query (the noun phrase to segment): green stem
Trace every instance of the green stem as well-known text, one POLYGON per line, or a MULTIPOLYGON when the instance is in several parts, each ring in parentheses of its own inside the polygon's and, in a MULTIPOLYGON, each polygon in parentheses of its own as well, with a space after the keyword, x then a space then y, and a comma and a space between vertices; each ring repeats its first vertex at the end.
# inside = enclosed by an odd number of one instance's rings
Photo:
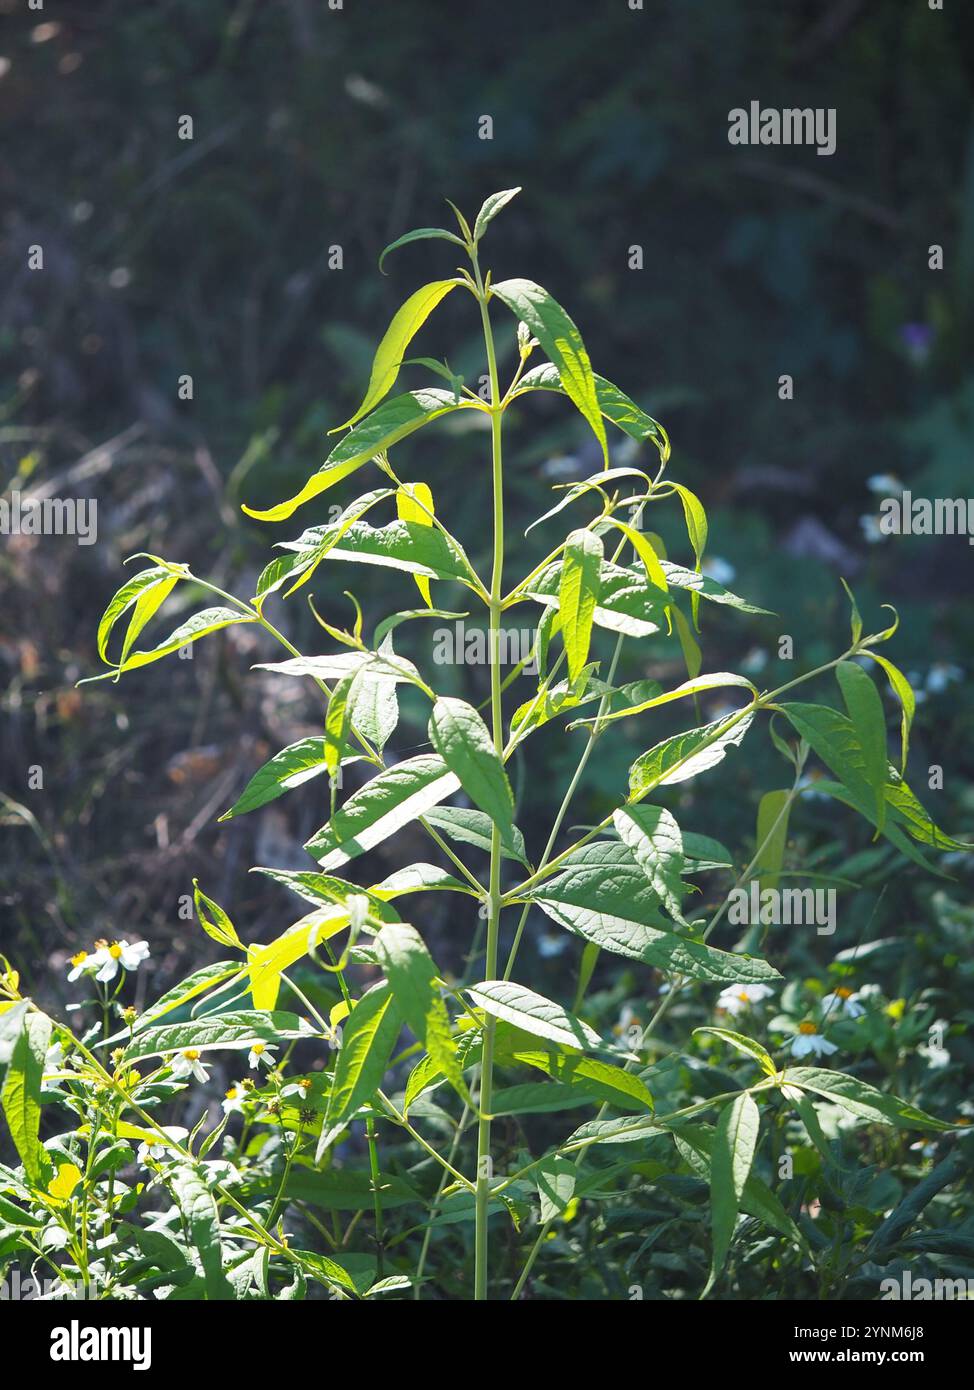
MULTIPOLYGON (((498 757, 502 759, 504 751, 499 632, 503 601, 504 521, 502 439, 502 400, 487 298, 474 246, 470 252, 478 292, 488 364, 491 394, 493 526, 493 560, 489 607, 489 634, 488 651, 490 668, 492 740, 498 757)), ((491 1177, 491 1155, 490 1150, 495 1020, 489 1016, 485 1022, 480 1080, 475 1213, 475 1301, 487 1299, 488 1275, 488 1214, 491 1177)), ((497 979, 499 931, 501 907, 501 835, 499 825, 492 826, 487 914, 485 979, 497 979)))

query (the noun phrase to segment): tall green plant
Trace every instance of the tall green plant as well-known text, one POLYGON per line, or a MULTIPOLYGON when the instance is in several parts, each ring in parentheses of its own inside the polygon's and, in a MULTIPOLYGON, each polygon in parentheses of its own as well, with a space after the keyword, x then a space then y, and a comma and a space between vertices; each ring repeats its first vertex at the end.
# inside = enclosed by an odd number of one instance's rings
POLYGON ((938 829, 903 779, 915 701, 905 676, 878 650, 897 626, 867 635, 853 598, 850 645, 831 661, 772 690, 732 672, 702 673, 700 605, 761 613, 703 572, 708 517, 698 496, 666 473, 671 448, 664 428, 593 368, 576 323, 544 288, 524 278, 495 283, 480 261, 484 234, 517 189, 490 196, 472 225, 410 231, 384 252, 421 239, 443 239, 462 249, 469 265, 414 292, 394 317, 377 350, 365 396, 321 467, 294 496, 250 516, 278 523, 372 462, 379 484, 278 549, 245 600, 156 555, 116 592, 99 626, 98 648, 112 681, 233 624, 263 630, 288 653, 263 671, 313 681, 324 702, 322 732, 279 751, 256 773, 221 820, 239 817, 316 778, 327 779, 329 815, 307 843, 314 870, 261 869, 311 908, 274 941, 244 945, 227 913, 195 886, 198 922, 229 956, 196 972, 139 1016, 121 1008, 117 990, 142 957, 102 942, 73 972, 94 979, 102 1017, 78 1037, 22 1000, 14 971, 4 975, 2 1103, 22 1167, 1 1174, 0 1214, 16 1248, 45 1253, 41 1227, 58 1226, 63 1278, 89 1284, 97 1275, 94 1236, 113 1241, 113 1279, 200 1297, 300 1296, 309 1278, 352 1298, 423 1287, 432 1232, 473 1220, 473 1297, 521 1293, 553 1224, 607 1176, 587 1162, 600 1145, 614 1155, 613 1178, 641 1182, 679 1171, 710 1184, 712 1232, 709 1290, 722 1271, 741 1212, 767 1227, 802 1260, 815 1262, 807 1234, 755 1167, 765 1121, 783 1102, 823 1145, 817 1106, 838 1106, 859 1120, 909 1131, 952 1127, 840 1070, 786 1064, 750 1035, 720 1026, 697 1032, 746 1060, 742 1082, 684 1105, 655 1106, 649 1056, 659 1024, 691 988, 734 987, 746 1001, 767 993, 780 974, 763 956, 711 945, 728 900, 705 922, 686 901, 697 877, 729 868, 731 856, 709 837, 683 829, 657 796, 711 770, 771 715, 770 736, 794 769, 793 785, 762 800, 755 851, 735 885, 781 876, 788 821, 813 753, 832 774, 815 789, 856 810, 904 856, 937 871, 925 851, 967 848, 938 829), (535 526, 572 511, 577 523, 526 576, 506 575, 504 424, 509 411, 539 389, 567 397, 591 428, 604 458, 601 471, 570 486, 535 526), (490 434, 493 564, 480 576, 423 481, 403 481, 391 461, 399 441, 461 411, 484 417, 490 434), (327 560, 392 567, 415 579, 420 606, 392 612, 367 639, 360 609, 350 631, 319 617, 333 651, 301 653, 266 616, 269 600, 304 587, 327 560), (399 624, 453 614, 434 607, 434 584, 459 585, 487 611, 490 685, 487 719, 467 700, 440 693, 393 645, 399 624), (691 708, 712 689, 739 700, 734 711, 659 740, 636 758, 612 811, 575 838, 562 832, 597 742, 672 701, 691 708), (582 750, 541 852, 526 846, 506 765, 553 720, 582 731, 582 750), (391 395, 415 334, 450 293, 470 295, 482 326, 488 389, 482 398, 440 361, 415 359, 446 383, 391 395), (668 985, 652 1018, 624 1042, 606 1039, 585 1020, 587 988, 601 951, 663 974, 668 985), (572 1008, 517 981, 518 949, 534 909, 584 943, 572 1008), (399 914, 412 893, 435 889, 466 905, 478 981, 451 985, 436 965, 420 927, 399 914), (213 1052, 247 1053, 252 1076, 229 1093, 221 1126, 177 1131, 163 1124, 166 1105, 200 1078, 213 1052), (495 1171, 493 1122, 499 1115, 553 1114, 587 1106, 597 1112, 541 1155, 524 1154, 512 1172, 495 1171), (345 876, 353 861, 417 821, 442 863, 414 863, 367 887, 345 876), (622 645, 651 638, 681 654, 688 678, 667 692, 654 682, 616 684, 622 645), (530 1205, 537 1214, 516 1280, 492 1279, 490 1220, 530 1205), (429 749, 400 761, 385 760, 405 685, 429 702, 429 749), (119 1180, 133 1140, 173 1206, 150 1236, 129 1215, 146 1187, 119 1180), (503 678, 500 652, 503 616, 525 604, 541 612, 533 656, 503 678), (214 599, 154 646, 136 648, 142 631, 179 585, 214 599), (385 1134, 390 1127, 440 1172, 439 1184, 381 1168, 385 1134), (866 668, 878 664, 902 705, 901 758, 890 763, 881 701, 866 668), (667 503, 680 509, 693 564, 671 562, 651 522, 667 503), (447 1151, 422 1132, 422 1106, 438 1088, 459 1116, 447 1151), (422 1238, 414 1267, 403 1267, 404 1234, 388 1239, 390 1212, 407 1206, 422 1238), (364 1121, 369 1171, 335 1163, 336 1145, 364 1121), (46 1099, 74 1113, 74 1130, 43 1144, 39 1115, 46 1099), (280 1224, 286 1210, 311 1223, 326 1250, 295 1249, 280 1224), (795 702, 792 690, 831 675, 843 707, 795 702), (652 462, 612 467, 609 429, 644 447, 652 462), (312 961, 339 995, 330 1009, 292 973, 312 961), (504 386, 495 343, 496 309, 514 341, 516 370, 504 386), (357 791, 339 798, 340 770, 355 762, 372 774, 357 791), (374 1243, 355 1255, 354 1228, 368 1210, 374 1243), (489 854, 486 882, 466 862, 470 848, 489 854), (499 1068, 536 1079, 498 1087, 499 1068), (401 1097, 386 1087, 410 1060, 401 1097), (282 985, 302 1012, 278 1008, 282 985), (396 515, 378 526, 365 518, 384 509, 396 515), (380 975, 363 989, 358 965, 380 975), (316 1204, 332 1214, 331 1227, 312 1215, 316 1204), (502 926, 514 928, 502 963, 502 926), (108 647, 125 624, 116 659, 108 647))

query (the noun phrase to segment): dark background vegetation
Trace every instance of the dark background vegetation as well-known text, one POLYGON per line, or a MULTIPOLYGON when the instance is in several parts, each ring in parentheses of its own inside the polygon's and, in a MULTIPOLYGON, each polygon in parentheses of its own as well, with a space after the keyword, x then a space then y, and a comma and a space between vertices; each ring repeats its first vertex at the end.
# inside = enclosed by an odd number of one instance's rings
MULTIPOLYGON (((523 275, 544 283, 580 323, 595 365, 665 423, 674 442, 673 475, 699 492, 712 516, 711 552, 734 568, 733 588, 783 616, 765 621, 734 613, 704 627, 708 669, 752 669, 773 685, 840 652, 848 630, 843 575, 875 629, 883 600, 897 604, 903 624, 889 652, 922 688, 911 778, 942 826, 965 838, 974 830, 974 724, 968 697, 972 550, 961 537, 866 541, 860 518, 877 509, 867 479, 893 472, 920 496, 970 495, 974 391, 969 352, 974 315, 974 12, 957 2, 936 13, 922 0, 716 0, 513 4, 348 0, 340 12, 309 0, 45 4, 0 0, 4 158, 0 178, 0 488, 98 498, 99 543, 79 548, 71 537, 4 537, 0 549, 0 945, 39 996, 62 1001, 65 957, 100 935, 150 939, 155 959, 138 984, 156 994, 213 947, 177 909, 195 874, 250 939, 267 940, 299 914, 281 890, 245 874, 252 863, 307 867, 300 844, 324 817, 317 794, 298 793, 230 826, 214 822, 268 754, 319 725, 304 685, 247 673, 271 648, 223 635, 119 683, 74 688, 97 670, 96 623, 132 552, 160 553, 247 595, 269 546, 320 517, 262 528, 238 510, 288 496, 325 457, 326 433, 359 402, 375 343, 401 300, 422 281, 452 272, 452 248, 434 241, 402 250, 377 274, 380 248, 410 226, 449 224, 446 196, 473 215, 486 193, 519 183, 525 191, 492 227, 484 257, 497 276, 523 275), (837 108, 838 150, 734 148, 727 143, 727 112, 750 102, 837 108), (945 790, 927 792, 926 768, 943 764, 945 790), (795 637, 795 661, 777 662, 780 633, 795 637), (25 268, 30 244, 44 246, 44 272, 25 268), (944 246, 944 271, 928 270, 930 244, 944 246), (782 373, 795 377, 795 400, 777 398, 782 373), (180 375, 193 375, 194 400, 177 400, 180 375), (343 246, 344 269, 328 270, 328 246, 343 246), (176 138, 184 114, 194 118, 194 141, 176 138), (477 138, 481 115, 493 116, 494 140, 477 138), (627 268, 631 245, 643 246, 644 270, 627 268), (28 790, 29 768, 41 767, 44 789, 28 790)), ((859 851, 863 885, 833 941, 772 942, 772 958, 791 973, 821 972, 838 948, 868 937, 896 938, 886 992, 928 991, 969 1061, 970 869, 937 883, 870 843, 868 826, 812 801, 792 818, 795 862, 859 851)), ((551 500, 551 483, 592 471, 592 447, 576 414, 548 396, 512 416, 508 457, 512 576, 541 554, 553 532, 520 533, 551 500)), ((397 456, 402 469, 427 479, 476 564, 488 565, 486 441, 434 427, 397 456)), ((675 800, 690 827, 726 838, 745 862, 760 792, 786 782, 787 768, 762 745, 675 800)), ((531 767, 515 767, 522 827, 536 852, 578 747, 555 729, 532 742, 531 767)), ((617 801, 631 757, 680 723, 662 718, 605 743, 572 815, 594 821, 617 801)), ((416 344, 475 379, 483 369, 476 316, 455 296, 416 344)), ((435 894, 423 908, 438 954, 460 972, 470 931, 435 894)), ((410 597, 362 567, 351 577, 371 623, 410 597)), ((311 588, 331 621, 347 622, 346 575, 325 566, 311 588)), ((651 647, 627 654, 623 678, 679 679, 678 666, 651 647)), ((297 643, 324 650, 301 595, 276 613, 297 643)), ((426 737, 417 705, 392 741, 393 756, 408 756, 426 737)), ((429 853, 419 839, 372 857, 374 874, 429 853)), ((614 962, 599 981, 620 998, 644 988, 614 962)), ((440 673, 478 696, 485 672, 440 673)), ((430 662, 414 627, 401 650, 430 662)), ((537 971, 541 921, 524 958, 537 971)), ((462 601, 440 585, 442 607, 462 601)))

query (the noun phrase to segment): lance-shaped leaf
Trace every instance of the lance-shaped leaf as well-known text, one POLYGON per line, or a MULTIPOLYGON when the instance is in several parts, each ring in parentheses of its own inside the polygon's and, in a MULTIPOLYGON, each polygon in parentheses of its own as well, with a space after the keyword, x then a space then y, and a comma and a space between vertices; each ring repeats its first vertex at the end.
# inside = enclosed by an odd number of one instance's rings
POLYGON ((276 1003, 280 987, 281 972, 288 969, 320 943, 344 930, 349 924, 350 910, 337 904, 308 914, 271 943, 248 946, 248 972, 251 995, 256 1009, 271 1010, 276 1003))
POLYGON ((390 651, 381 652, 354 651, 332 655, 289 658, 281 662, 256 664, 254 668, 280 674, 296 676, 308 676, 320 681, 328 680, 345 681, 366 671, 375 677, 392 683, 401 682, 411 683, 423 688, 423 683, 416 668, 412 663, 390 651))
POLYGON ((154 648, 131 653, 122 664, 101 675, 86 678, 78 684, 90 683, 114 677, 154 662, 210 634, 236 624, 255 622, 255 617, 229 608, 213 607, 198 612, 175 629, 168 638, 154 648))
POLYGON ((606 492, 609 483, 624 478, 638 478, 643 486, 640 497, 648 496, 650 481, 649 475, 639 469, 628 467, 617 467, 607 470, 603 470, 567 487, 559 501, 527 527, 524 534, 529 534, 534 528, 558 514, 575 501, 593 491, 606 492))
POLYGON ((534 1169, 534 1176, 540 1199, 540 1222, 545 1223, 564 1213, 574 1193, 578 1172, 576 1164, 566 1157, 554 1154, 545 1157, 534 1169))
POLYGON ((255 773, 234 805, 218 819, 222 821, 259 808, 290 790, 325 772, 324 739, 318 736, 299 740, 278 752, 255 773))
POLYGON ((234 1298, 233 1289, 224 1271, 223 1263, 224 1257, 221 1241, 219 1214, 214 1197, 196 1169, 188 1163, 174 1165, 168 1181, 182 1218, 183 1227, 190 1243, 198 1255, 202 1272, 203 1298, 210 1300, 225 1300, 234 1298))
POLYGON ((449 230, 438 228, 418 228, 404 234, 385 247, 380 256, 378 266, 380 272, 384 274, 383 263, 387 255, 394 250, 418 240, 433 239, 444 239, 462 247, 464 244, 462 239, 449 230))
POLYGON ((525 987, 510 981, 492 980, 469 987, 465 991, 475 1005, 494 1017, 502 1019, 528 1033, 566 1047, 587 1051, 604 1049, 605 1045, 598 1033, 565 1008, 525 987))
MULTIPOLYGON (((389 680, 369 668, 363 668, 359 673, 350 695, 351 720, 353 728, 381 753, 398 725, 400 713, 395 681, 389 680)), ((389 633, 381 642, 378 651, 381 657, 396 657, 389 633)))
POLYGON ((503 763, 493 744, 489 733, 479 713, 468 702, 452 697, 443 697, 436 700, 429 722, 429 735, 433 746, 471 799, 498 827, 508 828, 512 826, 514 806, 513 796, 503 763))
POLYGON ((198 919, 204 931, 213 939, 225 946, 244 950, 243 945, 230 918, 221 906, 204 894, 199 887, 198 880, 193 879, 194 904, 198 919))
POLYGON ((694 1029, 694 1036, 705 1035, 717 1037, 744 1054, 750 1056, 759 1063, 765 1074, 772 1077, 776 1075, 778 1070, 771 1056, 761 1044, 745 1035, 730 1030, 709 1026, 694 1029))
POLYGON ((916 709, 916 696, 907 678, 897 666, 887 658, 868 649, 863 649, 862 655, 866 656, 879 664, 886 674, 891 686, 901 705, 901 740, 902 744, 901 763, 901 772, 905 773, 908 754, 910 733, 916 709))
POLYGON ((568 661, 569 679, 574 682, 588 659, 594 613, 598 596, 603 549, 602 542, 592 531, 581 529, 570 533, 565 546, 559 589, 559 610, 561 618, 563 638, 568 661))
POLYGON ((787 1068, 782 1075, 782 1083, 815 1093, 857 1116, 870 1122, 894 1126, 906 1130, 950 1131, 957 1126, 938 1119, 892 1094, 883 1092, 853 1076, 820 1068, 797 1068, 787 1068))
POLYGON ((416 575, 462 583, 472 589, 479 590, 479 581, 460 543, 439 529, 414 522, 399 520, 375 529, 365 522, 358 522, 351 526, 338 544, 329 551, 327 558, 357 562, 392 568, 416 575))
POLYGON ((852 662, 841 661, 836 668, 836 676, 851 723, 862 754, 862 762, 865 778, 874 794, 877 830, 881 831, 884 827, 886 808, 884 789, 887 779, 888 760, 885 716, 881 699, 874 683, 860 666, 852 662))
MULTIPOLYGON (((593 373, 596 397, 601 414, 630 437, 639 442, 650 438, 665 461, 669 457, 670 445, 666 430, 617 387, 598 374, 593 373)), ((557 367, 552 363, 543 363, 527 372, 513 394, 518 395, 533 390, 548 390, 568 394, 557 367)))
POLYGON ((730 591, 710 577, 667 561, 661 561, 661 568, 670 586, 690 591, 692 598, 701 597, 715 603, 732 607, 740 611, 760 615, 768 615, 770 611, 750 603, 730 591))
MULTIPOLYGON (((799 1229, 771 1188, 752 1171, 745 1181, 740 1199, 740 1209, 790 1239, 799 1247, 805 1248, 806 1243, 799 1229)), ((715 1138, 715 1130, 705 1124, 681 1124, 674 1128, 674 1138, 680 1155, 697 1175, 706 1181, 710 1180, 712 1155, 715 1138)))
POLYGON ((679 826, 671 813, 664 808, 648 805, 627 805, 613 812, 613 822, 622 840, 647 876, 653 889, 675 921, 685 925, 682 913, 682 899, 686 890, 682 880, 684 865, 683 841, 679 826))
POLYGON ((289 1012, 268 1012, 253 1010, 238 1010, 224 1014, 210 1015, 188 1022, 151 1027, 142 1032, 125 1052, 125 1061, 132 1064, 151 1056, 163 1056, 187 1049, 203 1051, 218 1050, 235 1050, 255 1041, 297 1040, 315 1037, 315 1031, 311 1024, 297 1015, 289 1012))
POLYGON ((752 1166, 760 1128, 760 1114, 754 1099, 744 1091, 722 1110, 716 1128, 711 1156, 711 1171, 710 1180, 713 1246, 711 1271, 702 1298, 710 1291, 725 1262, 737 1220, 744 1189, 752 1166))
MULTIPOLYGON (((404 485, 398 489, 396 496, 397 514, 400 520, 422 526, 433 527, 435 509, 431 489, 424 481, 404 485)), ((428 607, 432 607, 429 578, 418 574, 413 577, 420 593, 428 607)))
POLYGON ((629 778, 630 790, 634 797, 644 795, 658 786, 672 785, 689 779, 719 764, 731 747, 739 746, 752 722, 753 714, 745 712, 732 722, 725 718, 669 738, 656 745, 636 761, 630 769, 629 778))
POLYGON ((165 565, 156 565, 139 572, 130 579, 116 592, 105 611, 99 624, 97 639, 98 652, 103 661, 114 666, 107 654, 108 642, 115 625, 124 613, 132 609, 118 664, 123 664, 135 640, 178 582, 180 577, 165 565))
POLYGON ((753 981, 780 978, 777 971, 762 959, 723 951, 672 931, 659 911, 659 898, 646 875, 626 845, 597 840, 574 851, 558 874, 526 894, 551 918, 583 938, 613 952, 665 970, 704 980, 753 981))
POLYGON ((386 769, 350 797, 336 814, 307 842, 305 849, 327 869, 332 869, 371 849, 459 789, 460 780, 439 756, 426 754, 412 758, 386 769))
POLYGON ((760 859, 754 870, 762 889, 777 889, 786 849, 792 792, 786 789, 768 791, 762 796, 758 809, 756 828, 756 844, 760 859))
MULTIPOLYGON (((429 823, 456 842, 468 844, 489 853, 491 848, 492 823, 489 816, 473 807, 436 807, 425 816, 429 823)), ((526 850, 523 834, 516 826, 503 828, 500 847, 502 856, 527 865, 526 850)))
POLYGON ((512 279, 492 286, 491 293, 502 301, 523 322, 537 339, 557 368, 564 390, 590 425, 602 449, 605 465, 609 467, 607 442, 602 414, 589 357, 577 327, 567 313, 545 289, 531 281, 523 279, 512 279))
POLYGON ((355 424, 383 399, 395 383, 409 343, 441 301, 461 280, 455 278, 431 282, 423 286, 408 298, 394 316, 376 352, 365 397, 356 412, 338 429, 345 429, 355 424))
POLYGON ((51 1020, 41 1012, 19 1014, 19 1025, 10 1048, 7 1067, 0 1096, 0 1102, 12 1140, 30 1183, 45 1188, 51 1169, 51 1162, 39 1138, 42 1076, 52 1029, 51 1020))
POLYGON ((667 692, 654 695, 633 705, 606 715, 598 720, 579 720, 576 724, 585 724, 598 722, 600 726, 618 719, 633 716, 652 708, 708 690, 718 688, 739 687, 748 689, 756 699, 758 692, 755 686, 747 679, 732 673, 720 672, 696 677, 667 692))
MULTIPOLYGON (((600 569, 598 598, 593 613, 593 621, 596 625, 626 636, 643 637, 656 633, 665 619, 665 600, 660 592, 647 585, 643 574, 603 561, 600 569)), ((529 586, 523 590, 524 596, 557 610, 563 565, 559 560, 531 579, 529 586)))
POLYGON ((446 1008, 435 982, 437 972, 433 961, 416 929, 405 923, 390 923, 383 927, 375 941, 377 956, 386 973, 394 998, 409 1028, 426 1047, 427 1052, 436 1066, 462 1096, 467 1094, 446 1008))
POLYGON ((320 1163, 322 1157, 360 1107, 373 1096, 381 1084, 402 1026, 403 1017, 390 985, 384 981, 375 986, 356 1003, 343 1030, 342 1045, 338 1052, 330 1098, 316 1153, 316 1163, 320 1163))
POLYGON ((358 468, 434 419, 458 409, 481 407, 472 402, 457 403, 452 393, 434 388, 427 388, 400 395, 383 404, 354 428, 335 446, 322 466, 294 496, 266 510, 242 508, 249 515, 261 521, 284 521, 300 506, 333 486, 358 468))
POLYGON ((250 871, 265 875, 311 904, 334 904, 340 906, 348 906, 351 899, 364 896, 368 902, 369 912, 383 921, 398 920, 397 914, 385 899, 360 886, 328 874, 308 870, 292 871, 263 866, 257 866, 250 871))
POLYGON ((646 580, 654 588, 659 589, 663 595, 668 595, 668 581, 660 559, 651 542, 642 532, 615 518, 607 518, 610 524, 618 528, 634 548, 642 563, 646 574, 646 580))
POLYGON ((485 200, 476 218, 473 231, 473 239, 475 243, 481 239, 490 223, 507 204, 522 190, 519 186, 492 194, 485 200))
POLYGON ((395 494, 395 488, 382 488, 364 494, 347 505, 335 520, 326 525, 310 528, 294 541, 276 543, 275 548, 285 550, 287 554, 273 558, 258 577, 254 605, 260 609, 268 596, 289 582, 294 581, 285 598, 312 577, 317 567, 355 522, 359 520, 376 504, 395 494))
MULTIPOLYGON (((451 891, 462 892, 472 896, 479 896, 469 884, 456 878, 440 867, 426 863, 416 863, 394 871, 379 883, 373 886, 369 891, 379 897, 390 900, 405 894, 432 891, 451 891)), ((425 819, 429 821, 429 813, 425 819)))

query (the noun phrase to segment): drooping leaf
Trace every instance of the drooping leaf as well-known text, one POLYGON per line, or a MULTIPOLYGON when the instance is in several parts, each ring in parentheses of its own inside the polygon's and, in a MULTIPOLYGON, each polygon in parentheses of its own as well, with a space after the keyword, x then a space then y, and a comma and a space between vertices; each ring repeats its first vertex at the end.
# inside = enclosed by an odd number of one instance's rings
POLYGON ((86 678, 78 684, 90 683, 118 676, 156 661, 215 632, 233 625, 255 622, 255 616, 224 607, 213 607, 198 612, 177 627, 164 641, 154 648, 130 653, 122 664, 103 674, 86 678))
MULTIPOLYGON (((758 693, 752 682, 746 678, 727 672, 720 672, 694 678, 683 683, 671 691, 655 695, 638 703, 605 715, 598 723, 602 724, 642 713, 649 709, 711 689, 735 687, 748 689, 756 699, 758 693)), ((578 723, 590 723, 595 721, 585 720, 578 723)))
POLYGON ((901 772, 905 774, 909 745, 910 733, 916 709, 916 696, 907 678, 897 666, 887 658, 865 647, 862 654, 877 662, 885 672, 892 688, 900 702, 902 712, 901 717, 901 772))
POLYGON ((125 1051, 125 1062, 134 1064, 142 1059, 192 1049, 200 1051, 221 1050, 237 1050, 254 1041, 296 1040, 315 1037, 315 1028, 298 1015, 287 1012, 266 1012, 262 1010, 237 1010, 229 1013, 207 1015, 189 1022, 160 1025, 143 1030, 125 1051))
POLYGON ((760 1128, 760 1113, 752 1096, 744 1091, 722 1109, 716 1128, 711 1156, 711 1194, 713 1247, 711 1271, 703 1297, 709 1291, 723 1267, 735 1228, 745 1185, 751 1170, 760 1128))
POLYGON ((708 1026, 694 1029, 695 1036, 700 1034, 717 1037, 739 1051, 757 1060, 766 1074, 770 1076, 776 1075, 778 1069, 767 1050, 757 1041, 737 1032, 721 1028, 708 1026))
POLYGON ((686 890, 682 880, 684 857, 682 835, 674 816, 664 808, 648 805, 627 805, 613 812, 613 823, 622 840, 647 876, 653 889, 676 922, 683 924, 682 899, 686 890))
MULTIPOLYGON (((643 411, 617 387, 598 374, 593 374, 597 402, 603 416, 639 443, 650 438, 664 459, 669 456, 670 446, 666 432, 659 423, 643 411)), ((525 374, 515 391, 516 395, 536 389, 564 392, 568 394, 557 367, 551 362, 541 364, 525 374)), ((611 476, 616 470, 608 470, 607 477, 611 476)))
POLYGON ((879 694, 873 681, 860 666, 852 662, 841 661, 835 671, 849 718, 861 750, 864 776, 874 794, 877 830, 882 831, 885 821, 886 807, 884 790, 887 779, 888 760, 885 716, 879 694))
POLYGON ((462 247, 464 244, 462 240, 449 230, 438 228, 419 228, 406 233, 396 239, 384 248, 379 258, 378 267, 381 273, 386 274, 383 270, 383 263, 387 255, 396 249, 415 241, 427 239, 444 239, 462 247))
MULTIPOLYGON (((397 513, 400 520, 418 525, 433 526, 434 502, 431 490, 425 482, 421 481, 401 486, 397 492, 397 513)), ((427 607, 432 607, 429 579, 425 576, 416 574, 413 578, 427 607)))
POLYGON ((756 829, 756 846, 761 858, 754 869, 763 889, 777 889, 786 850, 792 793, 786 789, 768 791, 762 796, 758 809, 756 829))
MULTIPOLYGON (((425 820, 456 842, 468 844, 489 853, 491 848, 491 837, 492 823, 490 817, 475 808, 461 807, 437 807, 426 814, 425 820)), ((500 847, 502 856, 515 860, 527 866, 526 849, 523 835, 517 826, 503 827, 500 847)))
POLYGON ((870 1122, 893 1126, 906 1130, 949 1131, 957 1127, 931 1115, 888 1092, 883 1092, 853 1076, 821 1068, 790 1067, 782 1075, 782 1083, 820 1095, 851 1113, 870 1122))
POLYGON ((233 1291, 224 1271, 224 1256, 221 1240, 219 1215, 215 1200, 196 1169, 187 1163, 179 1163, 172 1168, 168 1180, 183 1220, 189 1241, 198 1254, 203 1276, 203 1297, 208 1300, 232 1299, 233 1291))
MULTIPOLYGON (((325 772, 324 741, 322 737, 308 737, 300 740, 283 749, 266 762, 251 778, 239 799, 219 819, 223 821, 259 808, 292 789, 325 772)), ((392 685, 387 679, 386 686, 392 685)))
POLYGON ((575 1163, 563 1156, 554 1154, 546 1156, 533 1170, 540 1200, 540 1222, 545 1223, 564 1213, 574 1193, 578 1170, 575 1163))
POLYGON ((407 1024, 419 1040, 424 1043, 430 1058, 460 1095, 467 1095, 445 1004, 434 981, 437 973, 432 959, 416 929, 405 923, 392 923, 383 927, 376 939, 376 951, 386 973, 394 998, 407 1024))
POLYGON ((51 1162, 39 1139, 40 1123, 42 1075, 52 1029, 51 1020, 41 1012, 25 1012, 14 1016, 20 1020, 10 1052, 0 1098, 0 1102, 10 1134, 29 1181, 37 1187, 46 1187, 51 1169, 51 1162))

